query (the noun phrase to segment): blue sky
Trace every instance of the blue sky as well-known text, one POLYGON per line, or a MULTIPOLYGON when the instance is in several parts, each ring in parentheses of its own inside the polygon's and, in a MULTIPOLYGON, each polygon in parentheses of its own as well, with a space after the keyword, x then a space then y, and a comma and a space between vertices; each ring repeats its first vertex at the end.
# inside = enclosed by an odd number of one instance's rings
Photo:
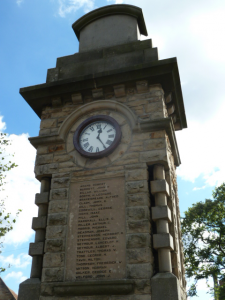
MULTIPOLYGON (((39 119, 19 94, 19 88, 46 82, 47 68, 54 68, 57 57, 65 56, 78 52, 78 42, 71 27, 72 23, 84 14, 91 10, 108 4, 125 3, 142 7, 149 35, 148 38, 152 38, 154 47, 158 47, 160 59, 177 57, 179 68, 188 125, 189 128, 177 133, 177 138, 182 164, 177 171, 181 214, 194 202, 210 198, 214 187, 224 181, 225 175, 224 144, 224 117, 225 105, 224 101, 225 55, 225 24, 224 20, 225 10, 225 2, 218 0, 182 0, 157 0, 105 1, 89 0, 1 0, 0 5, 0 64, 1 68, 0 93, 0 130, 8 133, 12 141, 8 153, 15 153, 15 160, 20 166, 9 174, 5 194, 8 194, 7 207, 14 215, 19 207, 23 210, 15 226, 15 230, 5 238, 5 246, 0 257, 0 264, 12 265, 2 276, 8 286, 17 292, 19 283, 29 277, 31 260, 27 254, 29 242, 33 242, 34 234, 30 228, 32 217, 37 215, 37 209, 34 204, 34 196, 39 190, 39 183, 35 180, 33 172, 35 151, 27 140, 28 136, 37 136, 39 129, 39 119)), ((205 283, 200 283, 199 288, 199 299, 209 300, 210 296, 205 293, 205 283)))

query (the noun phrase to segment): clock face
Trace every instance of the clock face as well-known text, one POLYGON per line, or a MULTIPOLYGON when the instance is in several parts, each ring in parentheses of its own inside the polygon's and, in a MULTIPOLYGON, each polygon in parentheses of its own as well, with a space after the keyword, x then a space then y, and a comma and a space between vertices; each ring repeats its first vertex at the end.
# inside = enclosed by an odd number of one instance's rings
POLYGON ((79 143, 82 149, 87 152, 90 153, 95 153, 103 151, 110 147, 115 139, 116 135, 116 131, 114 127, 111 123, 101 120, 96 122, 91 123, 84 128, 80 135, 79 139, 79 143))
POLYGON ((120 127, 116 120, 108 116, 104 115, 97 115, 99 116, 94 116, 87 119, 78 127, 74 135, 74 145, 77 151, 82 155, 86 157, 93 158, 100 158, 105 156, 111 153, 116 147, 119 143, 121 138, 121 132, 120 127))

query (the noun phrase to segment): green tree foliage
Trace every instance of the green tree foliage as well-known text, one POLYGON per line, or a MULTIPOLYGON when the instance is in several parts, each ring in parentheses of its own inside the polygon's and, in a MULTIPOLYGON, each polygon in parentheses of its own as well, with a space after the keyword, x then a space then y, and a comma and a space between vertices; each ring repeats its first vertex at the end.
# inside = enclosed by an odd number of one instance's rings
POLYGON ((207 199, 203 202, 198 202, 194 204, 185 212, 185 216, 182 220, 182 229, 185 261, 186 273, 187 278, 194 278, 195 283, 191 287, 188 292, 189 296, 193 296, 197 295, 196 287, 198 280, 213 278, 214 285, 211 291, 214 293, 214 298, 217 300, 225 300, 225 183, 218 187, 217 187, 213 193, 213 200, 207 199))
MULTIPOLYGON (((7 135, 3 133, 0 133, 0 194, 4 189, 5 181, 7 172, 11 170, 12 168, 16 167, 16 164, 10 161, 9 157, 6 153, 6 147, 10 145, 10 141, 7 139, 7 135)), ((10 213, 6 211, 5 204, 5 199, 0 199, 0 252, 1 254, 1 249, 3 245, 3 243, 2 239, 6 234, 8 232, 12 230, 13 228, 13 224, 17 220, 13 219, 13 221, 10 216, 10 213)), ((5 269, 1 267, 0 268, 0 273, 4 271, 5 269)), ((20 211, 19 209, 18 214, 20 211)))

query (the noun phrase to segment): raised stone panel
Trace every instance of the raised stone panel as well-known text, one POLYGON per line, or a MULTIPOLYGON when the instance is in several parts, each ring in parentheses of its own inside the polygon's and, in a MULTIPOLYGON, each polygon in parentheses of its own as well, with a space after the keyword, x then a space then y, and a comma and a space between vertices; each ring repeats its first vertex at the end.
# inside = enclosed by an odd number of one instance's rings
POLYGON ((125 186, 124 177, 113 177, 109 179, 105 178, 97 180, 76 182, 72 183, 70 189, 69 224, 67 236, 67 254, 66 277, 66 281, 83 280, 93 280, 98 278, 107 279, 120 279, 125 278, 126 272, 126 241, 125 218, 125 186))
POLYGON ((150 247, 150 235, 147 233, 141 233, 137 234, 127 234, 127 249, 134 248, 141 248, 150 247))

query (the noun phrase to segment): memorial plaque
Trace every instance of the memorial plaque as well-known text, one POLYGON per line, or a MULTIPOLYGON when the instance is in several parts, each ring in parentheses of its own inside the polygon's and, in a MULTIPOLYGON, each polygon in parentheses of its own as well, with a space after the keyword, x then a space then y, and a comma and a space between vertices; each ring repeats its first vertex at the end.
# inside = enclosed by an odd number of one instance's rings
POLYGON ((69 280, 113 279, 125 278, 126 262, 126 256, 125 213, 125 198, 124 177, 110 179, 81 182, 75 182, 71 183, 70 192, 70 200, 69 223, 67 249, 67 266, 66 279, 69 280))

